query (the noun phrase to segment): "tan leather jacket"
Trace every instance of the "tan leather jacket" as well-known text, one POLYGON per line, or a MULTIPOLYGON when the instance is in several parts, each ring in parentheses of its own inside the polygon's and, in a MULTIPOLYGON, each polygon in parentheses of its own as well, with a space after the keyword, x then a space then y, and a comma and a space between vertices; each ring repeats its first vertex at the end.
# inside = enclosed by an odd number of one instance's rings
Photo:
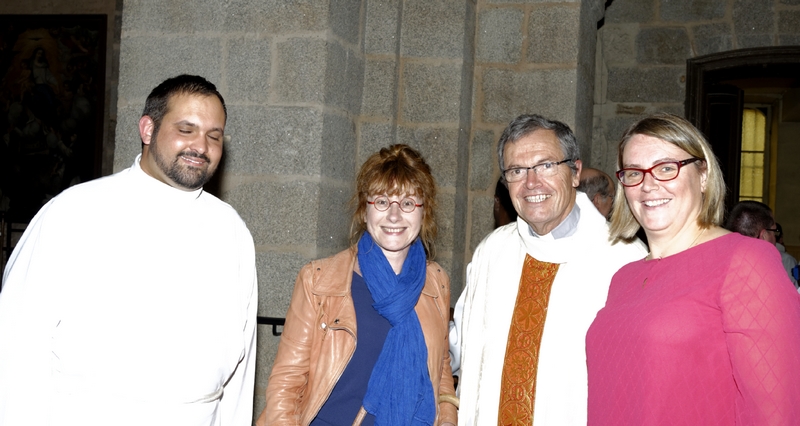
MULTIPOLYGON (((356 250, 354 246, 329 258, 313 261, 302 268, 297 278, 280 343, 266 392, 266 406, 256 423, 257 426, 270 425, 308 425, 315 417, 349 362, 355 350, 357 335, 355 312, 350 290, 353 271, 357 269, 356 250)), ((436 262, 428 262, 425 285, 415 309, 420 321, 428 350, 428 368, 437 402, 440 394, 455 394, 450 364, 448 337, 450 290, 449 277, 436 262)), ((435 425, 447 422, 457 424, 457 410, 451 403, 439 402, 435 425)))

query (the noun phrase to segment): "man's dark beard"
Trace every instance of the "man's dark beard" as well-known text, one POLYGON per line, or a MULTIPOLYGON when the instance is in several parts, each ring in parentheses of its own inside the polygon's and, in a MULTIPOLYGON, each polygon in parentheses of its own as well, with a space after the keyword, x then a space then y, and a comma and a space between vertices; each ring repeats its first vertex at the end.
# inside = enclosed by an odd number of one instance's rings
POLYGON ((155 151, 154 159, 158 167, 174 182, 181 187, 194 190, 202 187, 213 175, 213 171, 209 172, 210 160, 205 154, 200 154, 190 151, 184 151, 178 154, 171 163, 158 152, 156 137, 153 135, 150 149, 155 151), (206 161, 206 167, 202 168, 179 164, 179 156, 200 158, 206 161))

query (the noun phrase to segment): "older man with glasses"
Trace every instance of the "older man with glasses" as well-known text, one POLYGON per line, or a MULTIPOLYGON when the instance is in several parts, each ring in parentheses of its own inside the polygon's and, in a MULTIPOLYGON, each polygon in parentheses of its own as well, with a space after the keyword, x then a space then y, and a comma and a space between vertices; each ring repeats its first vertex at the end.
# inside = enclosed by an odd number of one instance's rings
POLYGON ((587 378, 584 336, 597 311, 604 306, 611 277, 622 265, 645 256, 647 252, 641 242, 610 244, 607 222, 584 193, 577 191, 582 164, 577 140, 567 125, 536 115, 522 115, 513 120, 502 134, 498 144, 499 167, 518 216, 516 221, 497 229, 478 245, 467 271, 467 284, 455 308, 455 327, 451 332, 451 350, 456 356, 454 372, 459 366, 460 425, 486 424, 585 425, 587 421, 587 378))

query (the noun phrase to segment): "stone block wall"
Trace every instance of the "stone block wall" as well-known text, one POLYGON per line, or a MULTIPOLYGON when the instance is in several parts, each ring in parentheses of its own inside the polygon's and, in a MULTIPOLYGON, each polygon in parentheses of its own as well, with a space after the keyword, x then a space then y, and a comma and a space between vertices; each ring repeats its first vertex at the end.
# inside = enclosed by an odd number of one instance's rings
MULTIPOLYGON (((119 139, 114 163, 117 170, 127 166, 140 149, 135 124, 148 91, 165 78, 180 73, 198 73, 215 83, 226 98, 230 118, 225 132, 231 135, 219 176, 213 185, 216 193, 236 208, 248 224, 256 243, 260 294, 259 315, 284 317, 298 270, 309 260, 329 255, 347 247, 350 218, 349 205, 355 174, 363 161, 376 150, 394 143, 406 143, 420 150, 431 165, 440 190, 438 220, 437 260, 454 276, 454 299, 460 292, 463 271, 467 202, 468 141, 472 107, 472 73, 475 5, 473 1, 437 0, 376 1, 332 0, 285 1, 237 0, 222 3, 206 1, 187 9, 182 2, 150 0, 126 0, 122 31, 119 139)), ((263 408, 265 387, 279 339, 271 335, 269 327, 259 327, 258 362, 255 408, 256 414, 263 408)))
MULTIPOLYGON (((526 2, 499 3, 470 0, 340 0, 276 1, 236 0, 220 4, 202 1, 193 11, 180 8, 177 3, 152 0, 126 0, 122 36, 119 135, 115 168, 125 168, 139 149, 135 123, 146 94, 160 80, 183 71, 203 74, 215 82, 226 97, 230 117, 226 131, 232 138, 215 191, 238 210, 251 229, 257 246, 261 315, 284 317, 297 271, 308 261, 346 248, 350 217, 348 203, 357 169, 370 153, 394 143, 406 143, 420 150, 431 165, 439 188, 437 259, 452 277, 453 304, 463 288, 464 269, 476 244, 491 230, 491 196, 498 173, 494 147, 501 131, 517 114, 534 111, 574 126, 587 153, 591 123, 596 23, 602 14, 602 1, 526 2), (569 36, 557 34, 569 27, 569 36)), ((269 327, 260 327, 255 412, 263 409, 263 396, 279 339, 271 335, 269 327)))
MULTIPOLYGON (((491 229, 493 187, 499 174, 494 147, 502 129, 519 113, 539 113, 575 126, 585 152, 589 152, 591 123, 596 24, 602 15, 602 2, 520 2, 496 4, 488 1, 461 0, 327 1, 262 2, 234 1, 221 6, 209 5, 213 17, 203 27, 178 25, 175 17, 164 20, 164 28, 137 27, 137 16, 148 13, 151 0, 130 0, 131 26, 123 25, 121 67, 127 86, 119 108, 142 103, 149 87, 176 72, 198 72, 218 83, 229 104, 230 120, 227 131, 234 138, 227 149, 217 193, 239 210, 254 235, 257 244, 261 315, 284 317, 297 271, 308 261, 346 248, 350 216, 347 204, 358 167, 374 151, 394 143, 406 143, 420 150, 432 167, 439 189, 437 259, 452 277, 452 304, 461 293, 465 269, 474 247, 491 229), (177 52, 160 55, 154 76, 146 73, 147 46, 158 45, 155 40, 174 40, 177 52), (506 18, 517 26, 509 31, 506 18), (557 34, 570 27, 568 37, 557 34)), ((268 327, 260 327, 255 412, 262 410, 264 391, 279 339, 271 335, 268 327)), ((178 14, 159 2, 158 23, 164 14, 178 14)), ((134 155, 117 149, 121 157, 134 155)), ((132 108, 126 116, 139 117, 132 108)))
POLYGON ((362 114, 357 123, 358 152, 356 162, 357 168, 370 155, 382 147, 397 143, 405 143, 419 150, 430 165, 439 190, 437 220, 439 235, 436 242, 436 260, 450 273, 454 286, 453 304, 459 294, 463 274, 465 213, 466 209, 465 183, 468 167, 467 147, 471 112, 471 81, 474 2, 467 0, 405 0, 382 1, 366 0, 365 5, 364 35, 365 78, 362 102, 362 114))
POLYGON ((616 169, 616 157, 619 138, 627 126, 647 114, 664 111, 684 116, 686 59, 742 48, 800 45, 800 0, 613 0, 606 10, 604 24, 598 32, 597 43, 597 67, 594 102, 594 126, 591 157, 592 165, 611 173, 616 169))
POLYGON ((580 144, 584 161, 590 163, 594 83, 597 23, 604 14, 603 1, 477 1, 472 131, 470 140, 469 209, 468 249, 465 253, 468 264, 472 252, 493 227, 492 207, 495 187, 500 171, 497 163, 496 144, 503 130, 511 120, 522 113, 535 113, 564 122, 573 128, 580 144))
MULTIPOLYGON (((164 79, 182 73, 200 74, 213 81, 226 99, 229 117, 225 132, 233 138, 226 146, 221 168, 209 189, 236 208, 252 232, 256 246, 259 281, 259 316, 285 317, 296 275, 303 264, 315 258, 327 256, 346 247, 349 222, 347 203, 351 193, 358 155, 357 132, 366 77, 363 35, 364 1, 270 0, 197 1, 188 8, 186 2, 151 0, 125 0, 121 36, 118 137, 114 169, 126 168, 141 149, 136 124, 148 92, 164 79)), ((264 391, 279 339, 271 335, 270 326, 259 326, 255 415, 263 408, 264 391)))

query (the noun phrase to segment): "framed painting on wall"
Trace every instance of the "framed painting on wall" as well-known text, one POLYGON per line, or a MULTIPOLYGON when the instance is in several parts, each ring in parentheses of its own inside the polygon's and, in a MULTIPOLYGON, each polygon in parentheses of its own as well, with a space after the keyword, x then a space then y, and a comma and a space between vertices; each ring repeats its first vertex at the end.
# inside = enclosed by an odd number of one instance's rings
POLYGON ((0 15, 0 138, 0 189, 2 196, 0 209, 16 221, 27 222, 43 204, 69 186, 98 177, 100 154, 102 148, 105 84, 106 15, 0 15))
POLYGON ((107 15, 0 15, 0 217, 5 226, 1 228, 3 260, 10 254, 12 227, 26 224, 44 204, 69 186, 100 177, 105 108, 107 15))

